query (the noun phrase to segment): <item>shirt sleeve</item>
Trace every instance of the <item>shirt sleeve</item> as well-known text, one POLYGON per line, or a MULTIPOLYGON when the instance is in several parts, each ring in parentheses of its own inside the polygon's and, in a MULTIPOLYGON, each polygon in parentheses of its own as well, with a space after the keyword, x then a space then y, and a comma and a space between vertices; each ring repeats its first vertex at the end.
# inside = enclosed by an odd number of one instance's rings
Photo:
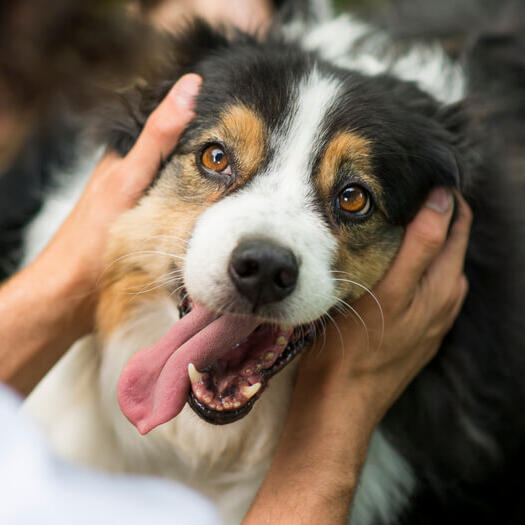
POLYGON ((4 386, 0 384, 0 419, 2 426, 0 433, 0 491, 2 503, 0 507, 0 522, 12 525, 116 525, 169 525, 216 525, 220 523, 217 512, 210 502, 200 495, 187 487, 170 481, 129 475, 112 475, 66 463, 55 456, 41 434, 25 416, 19 412, 20 400, 4 386))

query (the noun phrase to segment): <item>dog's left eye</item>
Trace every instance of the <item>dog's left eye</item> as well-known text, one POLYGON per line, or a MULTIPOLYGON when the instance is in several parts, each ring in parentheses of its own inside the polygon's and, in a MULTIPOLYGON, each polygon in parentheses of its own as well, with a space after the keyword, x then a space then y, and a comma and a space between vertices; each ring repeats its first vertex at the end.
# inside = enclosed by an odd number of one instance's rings
POLYGON ((370 211, 372 203, 371 202, 371 198, 369 192, 361 186, 353 184, 346 187, 338 194, 338 204, 341 209, 346 212, 358 216, 366 215, 370 211))
POLYGON ((217 144, 212 144, 203 151, 201 158, 202 165, 208 170, 219 173, 229 174, 231 171, 228 158, 223 148, 217 144))

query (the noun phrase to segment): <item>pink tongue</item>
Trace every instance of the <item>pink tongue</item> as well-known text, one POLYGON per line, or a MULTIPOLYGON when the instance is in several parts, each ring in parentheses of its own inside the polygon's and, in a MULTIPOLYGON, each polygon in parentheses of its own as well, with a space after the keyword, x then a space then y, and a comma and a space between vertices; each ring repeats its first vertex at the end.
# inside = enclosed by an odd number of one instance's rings
POLYGON ((255 319, 237 317, 232 315, 219 315, 201 306, 195 305, 192 311, 175 324, 158 342, 134 355, 123 369, 118 382, 118 402, 124 414, 137 428, 141 434, 145 434, 157 426, 174 418, 182 409, 186 401, 190 387, 190 382, 187 369, 191 362, 199 369, 208 365, 228 352, 234 345, 248 337, 255 329, 259 323, 255 319))

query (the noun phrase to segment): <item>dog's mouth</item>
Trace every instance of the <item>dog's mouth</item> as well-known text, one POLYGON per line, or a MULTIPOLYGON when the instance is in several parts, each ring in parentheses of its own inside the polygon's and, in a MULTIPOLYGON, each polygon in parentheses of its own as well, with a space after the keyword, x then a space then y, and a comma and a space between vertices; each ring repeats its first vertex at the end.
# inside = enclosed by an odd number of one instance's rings
MULTIPOLYGON (((201 418, 210 423, 219 425, 231 423, 240 419, 247 415, 268 384, 269 379, 280 371, 294 359, 307 346, 312 342, 315 336, 315 329, 313 324, 307 327, 301 326, 291 329, 283 329, 274 324, 261 323, 245 339, 233 345, 230 350, 218 359, 199 370, 190 364, 189 371, 191 387, 188 397, 188 404, 201 418)), ((181 319, 193 310, 192 300, 187 297, 178 305, 181 319)))
POLYGON ((315 336, 315 328, 298 327, 285 329, 274 323, 264 321, 252 315, 243 315, 215 311, 186 299, 179 304, 180 318, 157 342, 133 355, 120 374, 117 391, 118 401, 124 415, 144 434, 176 417, 187 402, 199 416, 209 423, 222 424, 234 422, 247 414, 266 387, 271 377, 292 361, 315 336))

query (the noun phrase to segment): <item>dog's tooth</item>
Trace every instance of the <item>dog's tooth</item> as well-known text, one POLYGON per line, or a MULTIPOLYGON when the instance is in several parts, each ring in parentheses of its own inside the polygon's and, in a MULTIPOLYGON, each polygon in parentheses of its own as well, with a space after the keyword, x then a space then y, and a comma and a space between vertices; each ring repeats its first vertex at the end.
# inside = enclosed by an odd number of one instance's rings
POLYGON ((211 395, 209 394, 207 394, 203 396, 204 402, 209 403, 207 404, 211 403, 212 399, 213 399, 211 395))
POLYGON ((238 401, 234 401, 233 403, 233 407, 235 408, 239 408, 241 405, 242 404, 238 401))
POLYGON ((244 374, 248 376, 252 375, 253 371, 251 368, 247 368, 244 370, 244 374))
POLYGON ((277 345, 281 346, 285 346, 287 342, 287 340, 285 336, 281 335, 277 338, 276 343, 277 345))
POLYGON ((230 401, 223 401, 223 407, 227 410, 228 410, 232 408, 232 403, 231 405, 230 401))
POLYGON ((192 384, 195 383, 201 382, 204 375, 205 374, 203 374, 197 370, 193 363, 188 364, 188 373, 190 380, 192 384))
POLYGON ((196 397, 199 401, 203 402, 203 393, 201 388, 198 388, 194 390, 194 393, 196 397))
POLYGON ((246 386, 241 387, 241 392, 247 399, 251 399, 260 389, 261 387, 261 383, 259 382, 249 386, 250 387, 246 386))
POLYGON ((271 362, 274 358, 275 355, 274 352, 267 352, 264 356, 264 361, 267 362, 271 362))

